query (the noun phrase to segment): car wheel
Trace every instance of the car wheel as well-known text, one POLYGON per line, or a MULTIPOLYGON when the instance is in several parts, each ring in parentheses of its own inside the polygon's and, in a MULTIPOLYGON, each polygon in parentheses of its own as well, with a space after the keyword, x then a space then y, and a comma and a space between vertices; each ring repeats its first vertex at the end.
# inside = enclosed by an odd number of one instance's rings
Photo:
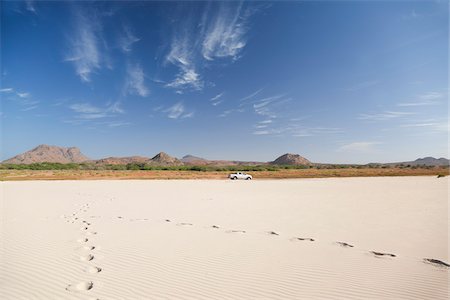
POLYGON ((251 180, 252 178, 251 177, 247 177, 246 180, 251 180))
POLYGON ((236 177, 232 177, 232 180, 236 180, 238 178, 236 177))

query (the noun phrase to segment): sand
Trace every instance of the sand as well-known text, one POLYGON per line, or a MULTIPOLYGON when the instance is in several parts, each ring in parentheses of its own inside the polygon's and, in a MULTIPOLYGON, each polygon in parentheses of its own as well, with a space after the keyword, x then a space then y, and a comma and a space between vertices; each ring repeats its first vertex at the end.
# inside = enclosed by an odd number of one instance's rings
POLYGON ((47 181, 1 182, 0 273, 0 299, 448 299, 449 268, 423 259, 434 259, 448 263, 448 179, 431 177, 379 177, 374 178, 316 179, 233 181, 184 180, 124 181, 47 181))

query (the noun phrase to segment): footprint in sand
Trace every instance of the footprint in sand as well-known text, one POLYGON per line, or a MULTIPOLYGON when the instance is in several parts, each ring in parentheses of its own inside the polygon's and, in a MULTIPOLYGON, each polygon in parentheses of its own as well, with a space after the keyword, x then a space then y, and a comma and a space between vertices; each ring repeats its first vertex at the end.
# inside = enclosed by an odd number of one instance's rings
POLYGON ((176 225, 181 226, 191 226, 194 224, 190 223, 179 223, 176 225))
POLYGON ((100 273, 102 270, 102 268, 97 267, 93 266, 89 266, 84 269, 84 272, 93 274, 98 273, 100 273))
POLYGON ((279 236, 279 234, 274 231, 269 231, 267 232, 270 236, 271 235, 279 236))
POLYGON ((171 222, 171 220, 169 219, 165 219, 165 222, 171 222))
POLYGON ((87 225, 88 226, 92 224, 84 220, 81 222, 87 225))
POLYGON ((87 291, 92 289, 94 285, 93 282, 89 281, 90 282, 82 282, 75 284, 68 285, 66 288, 66 290, 75 292, 82 291, 87 291))
POLYGON ((80 260, 83 261, 92 261, 94 258, 94 256, 90 254, 89 255, 81 256, 80 255, 80 260))
POLYGON ((380 252, 374 251, 370 251, 370 253, 371 253, 377 257, 389 256, 390 257, 396 257, 396 255, 395 254, 387 253, 380 252))
POLYGON ((225 232, 230 233, 242 233, 242 234, 247 232, 243 230, 229 230, 225 232))
POLYGON ((354 246, 345 242, 336 242, 336 244, 340 245, 340 246, 349 248, 353 248, 354 246))
POLYGON ((309 241, 311 242, 316 241, 312 238, 304 238, 298 237, 293 239, 296 239, 294 240, 305 241, 309 241))
POLYGON ((82 243, 88 242, 88 238, 81 238, 77 240, 77 242, 82 243))
POLYGON ((95 249, 97 247, 93 246, 83 246, 79 249, 86 251, 91 251, 95 249))
POLYGON ((210 226, 215 229, 219 229, 219 226, 213 225, 214 226, 210 226))
POLYGON ((440 267, 444 267, 449 268, 450 266, 450 264, 447 263, 443 261, 436 259, 432 259, 426 258, 425 257, 424 262, 435 265, 440 267))

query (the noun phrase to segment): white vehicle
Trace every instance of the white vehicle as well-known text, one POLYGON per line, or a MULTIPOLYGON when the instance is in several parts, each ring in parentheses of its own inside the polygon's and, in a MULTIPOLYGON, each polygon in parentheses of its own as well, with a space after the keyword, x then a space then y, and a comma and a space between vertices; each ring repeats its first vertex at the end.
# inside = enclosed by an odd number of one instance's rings
POLYGON ((250 180, 252 179, 252 176, 249 174, 248 174, 241 172, 235 172, 237 173, 233 173, 229 175, 229 178, 233 180, 241 179, 250 180))

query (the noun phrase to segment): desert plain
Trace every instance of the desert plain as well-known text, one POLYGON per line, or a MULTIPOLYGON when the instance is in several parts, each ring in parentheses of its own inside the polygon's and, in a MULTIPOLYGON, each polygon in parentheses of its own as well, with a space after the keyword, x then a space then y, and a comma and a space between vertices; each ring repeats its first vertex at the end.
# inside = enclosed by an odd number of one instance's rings
POLYGON ((401 177, 326 178, 241 181, 217 180, 122 180, 8 181, 0 182, 1 195, 0 252, 0 299, 449 299, 449 259, 448 246, 449 234, 448 179, 434 176, 401 177))

